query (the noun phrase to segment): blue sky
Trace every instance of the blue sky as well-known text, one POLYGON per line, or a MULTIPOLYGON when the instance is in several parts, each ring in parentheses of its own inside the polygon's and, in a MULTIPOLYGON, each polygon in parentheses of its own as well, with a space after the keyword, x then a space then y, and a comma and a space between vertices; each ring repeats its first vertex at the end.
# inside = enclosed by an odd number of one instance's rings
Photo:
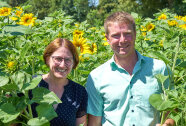
POLYGON ((95 6, 97 6, 99 4, 99 0, 89 0, 91 6, 93 4, 95 6))

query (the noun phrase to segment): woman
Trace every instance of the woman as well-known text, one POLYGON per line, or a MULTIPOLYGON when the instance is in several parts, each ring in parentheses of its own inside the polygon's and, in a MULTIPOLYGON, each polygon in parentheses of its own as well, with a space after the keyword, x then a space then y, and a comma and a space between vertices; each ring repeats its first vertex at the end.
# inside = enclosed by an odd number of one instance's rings
POLYGON ((57 104, 53 106, 58 116, 50 121, 50 125, 53 126, 74 126, 74 125, 78 126, 81 124, 87 125, 86 118, 87 97, 87 93, 84 87, 68 79, 67 76, 71 71, 73 69, 75 69, 79 62, 79 59, 78 54, 75 47, 74 46, 69 40, 65 39, 57 38, 46 47, 45 51, 43 56, 45 63, 50 69, 49 73, 42 75, 42 79, 39 84, 39 87, 44 87, 52 91, 61 99, 62 103, 58 104, 57 104))

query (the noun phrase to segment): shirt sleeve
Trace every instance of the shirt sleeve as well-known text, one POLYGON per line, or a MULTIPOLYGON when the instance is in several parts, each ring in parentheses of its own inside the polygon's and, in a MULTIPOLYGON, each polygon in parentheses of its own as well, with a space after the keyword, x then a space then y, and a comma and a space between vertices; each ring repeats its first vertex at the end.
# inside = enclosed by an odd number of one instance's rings
POLYGON ((85 88, 80 88, 83 89, 79 91, 82 93, 82 99, 81 97, 82 100, 78 109, 77 113, 76 114, 76 118, 79 118, 87 114, 87 106, 88 96, 86 91, 85 88))
POLYGON ((95 81, 97 80, 95 79, 94 79, 90 76, 92 75, 89 75, 87 81, 86 85, 86 89, 88 94, 88 100, 87 113, 88 113, 95 116, 102 116, 103 114, 103 99, 101 95, 100 94, 99 90, 95 87, 95 83, 98 83, 99 86, 99 83, 95 81))

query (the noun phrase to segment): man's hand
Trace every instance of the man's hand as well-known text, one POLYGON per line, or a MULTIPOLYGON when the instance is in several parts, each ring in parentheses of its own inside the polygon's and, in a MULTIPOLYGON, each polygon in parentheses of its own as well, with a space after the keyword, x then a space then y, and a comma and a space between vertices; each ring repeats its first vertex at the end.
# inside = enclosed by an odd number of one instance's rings
MULTIPOLYGON (((165 123, 161 126, 171 126, 172 125, 166 124, 165 123)), ((162 125, 160 124, 156 124, 156 126, 160 126, 162 125)))
MULTIPOLYGON (((173 119, 167 119, 163 125, 162 126, 174 126, 175 123, 173 119)), ((160 124, 156 124, 156 126, 160 126, 162 125, 160 124)))

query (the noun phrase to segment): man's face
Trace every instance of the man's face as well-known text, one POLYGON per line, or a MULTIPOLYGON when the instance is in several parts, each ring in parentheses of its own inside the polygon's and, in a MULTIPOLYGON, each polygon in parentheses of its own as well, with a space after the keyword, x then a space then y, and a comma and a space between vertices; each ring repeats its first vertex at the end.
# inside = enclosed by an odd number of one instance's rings
POLYGON ((116 23, 112 23, 108 28, 109 34, 106 35, 108 41, 110 45, 116 56, 123 58, 130 56, 130 54, 135 53, 135 45, 136 33, 133 28, 132 25, 127 24, 123 23, 123 24, 116 23))

